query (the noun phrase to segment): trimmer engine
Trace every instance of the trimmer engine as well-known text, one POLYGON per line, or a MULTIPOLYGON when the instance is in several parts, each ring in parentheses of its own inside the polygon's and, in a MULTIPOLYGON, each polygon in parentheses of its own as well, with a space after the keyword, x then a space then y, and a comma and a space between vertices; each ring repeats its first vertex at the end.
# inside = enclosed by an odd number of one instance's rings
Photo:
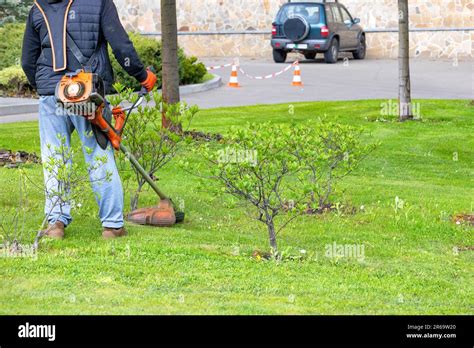
POLYGON ((83 70, 79 70, 74 73, 65 74, 56 87, 56 100, 60 103, 68 110, 75 114, 90 117, 94 115, 97 108, 103 106, 105 102, 105 89, 103 81, 98 74, 86 72, 83 70))
POLYGON ((97 74, 83 70, 79 70, 74 73, 65 74, 56 86, 56 99, 58 103, 62 104, 65 110, 74 115, 80 115, 88 118, 92 124, 92 130, 100 147, 105 149, 110 141, 116 150, 120 150, 121 134, 125 119, 125 114, 121 108, 114 108, 111 113, 110 107, 106 107, 105 90, 104 83, 101 77, 97 74), (112 114, 115 120, 115 127, 111 126, 112 114))

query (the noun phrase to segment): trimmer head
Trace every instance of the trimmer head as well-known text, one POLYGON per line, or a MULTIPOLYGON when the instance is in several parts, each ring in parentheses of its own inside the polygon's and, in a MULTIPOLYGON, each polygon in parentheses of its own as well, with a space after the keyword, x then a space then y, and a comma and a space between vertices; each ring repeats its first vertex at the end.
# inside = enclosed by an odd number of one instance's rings
POLYGON ((181 221, 185 218, 183 213, 175 213, 175 211, 171 200, 167 199, 162 199, 157 207, 153 207, 147 208, 143 208, 133 211, 129 213, 127 218, 130 222, 141 225, 145 225, 163 227, 169 227, 181 221))

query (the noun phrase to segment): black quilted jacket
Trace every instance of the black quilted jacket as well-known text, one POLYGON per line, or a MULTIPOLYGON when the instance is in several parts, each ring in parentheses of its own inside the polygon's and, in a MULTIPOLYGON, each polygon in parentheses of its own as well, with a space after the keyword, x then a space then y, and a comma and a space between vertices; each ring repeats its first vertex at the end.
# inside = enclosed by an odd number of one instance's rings
MULTIPOLYGON (((92 56, 98 44, 100 46, 98 58, 92 67, 93 71, 101 75, 104 80, 108 92, 110 92, 114 78, 107 48, 109 43, 112 48, 113 52, 118 61, 126 71, 140 82, 144 81, 147 75, 143 65, 138 56, 134 47, 120 21, 115 5, 112 0, 74 0, 70 7, 67 23, 67 30, 85 57, 92 56)), ((30 11, 24 37, 22 56, 22 66, 31 85, 37 89, 39 96, 54 95, 56 84, 66 72, 73 72, 82 67, 70 50, 66 49, 67 61, 66 70, 54 72, 53 66, 51 45, 46 23, 36 3, 30 11)), ((50 4, 54 7, 61 4, 50 4)))

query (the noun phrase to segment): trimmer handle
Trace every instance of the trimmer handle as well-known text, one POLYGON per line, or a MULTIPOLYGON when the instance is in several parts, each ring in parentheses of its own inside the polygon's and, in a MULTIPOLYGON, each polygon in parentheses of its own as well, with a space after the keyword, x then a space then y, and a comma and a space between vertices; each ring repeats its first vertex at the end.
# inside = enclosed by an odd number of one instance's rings
POLYGON ((145 87, 142 87, 138 94, 139 94, 140 97, 147 95, 149 93, 145 87))
MULTIPOLYGON (((95 124, 106 134, 115 150, 120 150, 121 140, 122 133, 127 121, 128 116, 134 108, 138 107, 143 101, 145 95, 149 93, 145 87, 142 87, 138 94, 139 98, 135 103, 135 104, 128 108, 123 108, 119 106, 112 108, 112 114, 115 121, 115 125, 114 126, 103 117, 103 112, 104 104, 103 102, 101 109, 97 110, 95 119, 92 122, 95 124)), ((152 71, 154 71, 154 67, 147 67, 152 71)))
POLYGON ((151 66, 150 66, 146 68, 146 72, 147 76, 145 80, 141 82, 142 87, 143 87, 140 93, 141 94, 143 93, 143 89, 146 88, 148 92, 149 91, 153 90, 156 85, 158 79, 155 72, 154 68, 151 66))
POLYGON ((112 110, 113 117, 115 121, 115 123, 114 127, 116 132, 120 135, 121 135, 125 124, 125 120, 126 118, 124 110, 121 107, 117 106, 119 107, 114 107, 112 110))
MULTIPOLYGON (((107 137, 110 141, 115 150, 119 150, 122 138, 121 137, 120 131, 117 130, 107 119, 103 117, 105 107, 109 107, 104 104, 96 109, 95 114, 95 118, 91 120, 91 123, 97 126, 102 132, 106 134, 107 137)), ((112 114, 118 123, 119 121, 119 127, 123 128, 123 120, 117 120, 124 117, 123 111, 118 112, 116 109, 116 114, 112 114)))
MULTIPOLYGON (((146 88, 142 86, 141 90, 138 93, 139 96, 142 97, 148 94, 149 93, 147 89, 146 88)), ((148 70, 154 73, 155 75, 156 73, 155 68, 152 66, 148 66, 147 69, 148 70)))

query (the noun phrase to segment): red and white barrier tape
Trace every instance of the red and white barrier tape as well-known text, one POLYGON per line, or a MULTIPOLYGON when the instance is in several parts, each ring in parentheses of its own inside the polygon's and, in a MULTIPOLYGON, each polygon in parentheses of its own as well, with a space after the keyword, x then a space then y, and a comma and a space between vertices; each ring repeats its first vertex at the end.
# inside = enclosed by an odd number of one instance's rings
POLYGON ((206 68, 208 71, 215 70, 223 68, 229 67, 233 65, 233 63, 228 63, 230 64, 219 65, 221 66, 216 66, 206 67, 206 68))
POLYGON ((291 69, 293 67, 299 64, 299 61, 295 61, 294 63, 290 64, 286 67, 278 72, 263 76, 254 76, 249 74, 242 69, 238 60, 235 60, 234 63, 230 63, 222 65, 206 67, 207 71, 215 70, 228 67, 235 65, 236 65, 241 73, 245 76, 250 79, 261 80, 275 78, 291 69))
POLYGON ((245 76, 250 79, 261 80, 275 78, 291 69, 294 66, 299 64, 298 60, 297 62, 296 60, 295 62, 289 65, 280 71, 268 75, 262 76, 254 76, 247 73, 239 66, 239 71, 245 76))

